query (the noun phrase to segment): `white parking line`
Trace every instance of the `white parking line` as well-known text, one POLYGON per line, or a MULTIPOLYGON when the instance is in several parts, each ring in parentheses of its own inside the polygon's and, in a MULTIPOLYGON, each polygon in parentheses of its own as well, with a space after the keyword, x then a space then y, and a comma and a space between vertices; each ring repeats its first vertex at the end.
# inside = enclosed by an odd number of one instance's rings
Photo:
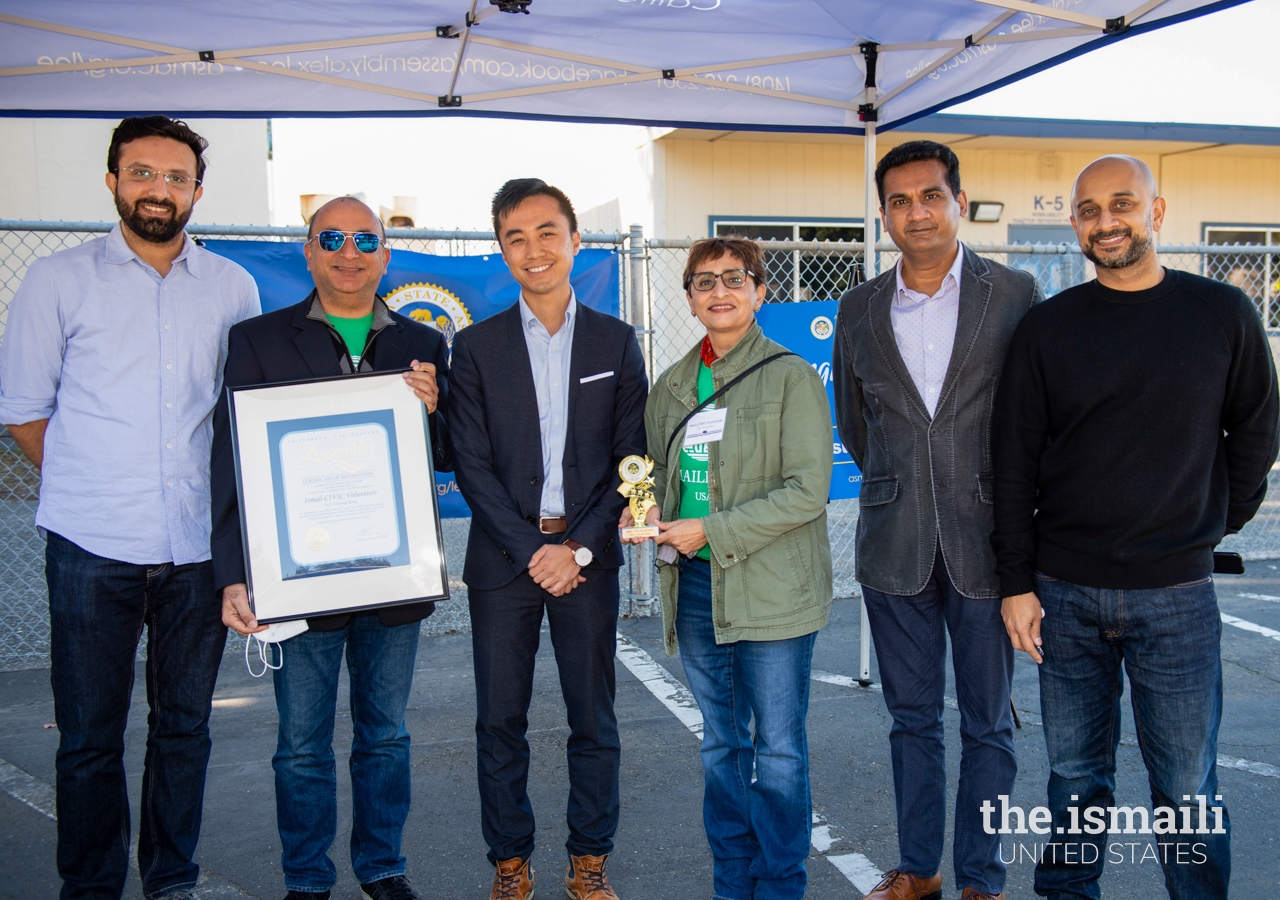
MULTIPOLYGON (((701 741, 703 734, 703 717, 690 691, 664 667, 655 661, 645 650, 619 632, 617 638, 617 655, 624 665, 656 698, 701 741)), ((835 856, 825 856, 826 852, 840 840, 831 834, 832 827, 815 812, 811 834, 812 847, 827 859, 860 891, 865 894, 881 879, 882 873, 862 854, 852 853, 835 856)), ((847 681, 857 687, 856 681, 828 673, 814 673, 814 678, 820 681, 819 674, 835 680, 830 683, 843 684, 847 681)))
POLYGON ((1280 631, 1273 629, 1233 616, 1228 615, 1224 613, 1220 613, 1221 621, 1226 624, 1230 625, 1239 629, 1256 633, 1280 642, 1280 631))
MULTIPOLYGON (((1267 763, 1220 754, 1217 759, 1217 763, 1220 767, 1238 770, 1268 777, 1280 777, 1280 767, 1267 763)), ((811 675, 813 680, 834 685, 882 693, 882 688, 879 684, 863 685, 853 678, 820 670, 812 670, 811 675)), ((1024 710, 1019 714, 1024 724, 1037 726, 1043 723, 1024 710)), ((958 709, 958 703, 951 697, 944 697, 944 704, 951 709, 958 709)), ((1138 746, 1134 738, 1123 738, 1120 743, 1130 746, 1138 746)), ((1247 630, 1262 629, 1264 633, 1272 631, 1246 622, 1243 626, 1253 626, 1247 630)), ((1233 618, 1224 615, 1224 621, 1233 618)), ((1245 620, 1234 620, 1241 623, 1245 620)))
POLYGON ((1239 593, 1234 595, 1239 598, 1252 599, 1274 602, 1280 602, 1280 597, 1276 596, 1252 593, 1239 593))
POLYGON ((1280 767, 1266 763, 1219 754, 1217 758, 1217 766, 1243 771, 1267 777, 1280 778, 1280 767))
MULTIPOLYGON (((49 819, 56 821, 56 794, 52 786, 0 758, 0 790, 49 819)), ((206 869, 202 869, 197 886, 192 891, 192 896, 201 900, 254 900, 250 896, 231 883, 206 869)), ((133 866, 137 866, 137 841, 131 841, 130 860, 133 866)))
POLYGON ((8 762, 0 758, 0 789, 15 799, 50 819, 56 821, 56 800, 54 791, 51 786, 8 762))
POLYGON ((856 888, 864 894, 868 893, 883 879, 883 874, 864 854, 852 853, 826 857, 856 888))
POLYGON ((690 691, 666 669, 660 665, 643 649, 620 633, 617 636, 617 655, 630 672, 680 721, 701 741, 703 734, 703 718, 700 710, 690 691))

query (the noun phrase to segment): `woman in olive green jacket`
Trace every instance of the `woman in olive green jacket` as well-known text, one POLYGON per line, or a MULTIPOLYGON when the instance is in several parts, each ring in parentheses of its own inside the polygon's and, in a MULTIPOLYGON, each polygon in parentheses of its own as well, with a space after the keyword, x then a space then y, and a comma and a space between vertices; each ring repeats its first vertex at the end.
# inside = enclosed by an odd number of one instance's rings
MULTIPOLYGON (((692 313, 708 331, 704 339, 657 380, 646 405, 647 441, 654 465, 656 507, 647 518, 658 527, 665 643, 669 654, 679 642, 684 670, 703 714, 704 822, 713 854, 716 900, 751 900, 758 890, 771 898, 800 898, 804 895, 811 819, 806 731, 811 656, 817 631, 826 623, 832 599, 832 572, 825 514, 834 448, 826 388, 810 364, 765 337, 754 319, 767 291, 763 255, 756 242, 737 237, 700 240, 691 247, 683 281, 692 313), (784 354, 749 373, 715 402, 714 411, 683 427, 680 422, 701 402, 748 369, 776 354, 784 354), (684 447, 686 433, 700 421, 711 423, 706 442, 684 447)), ((632 525, 629 509, 619 525, 632 525)))

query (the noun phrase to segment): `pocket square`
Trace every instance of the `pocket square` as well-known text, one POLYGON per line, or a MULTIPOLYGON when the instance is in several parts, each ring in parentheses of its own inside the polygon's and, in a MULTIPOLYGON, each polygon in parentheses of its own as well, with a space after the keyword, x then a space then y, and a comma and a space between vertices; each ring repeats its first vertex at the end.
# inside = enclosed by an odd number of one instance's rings
POLYGON ((580 384, 584 384, 604 379, 614 375, 614 371, 610 370, 610 371, 600 373, 580 378, 580 384))

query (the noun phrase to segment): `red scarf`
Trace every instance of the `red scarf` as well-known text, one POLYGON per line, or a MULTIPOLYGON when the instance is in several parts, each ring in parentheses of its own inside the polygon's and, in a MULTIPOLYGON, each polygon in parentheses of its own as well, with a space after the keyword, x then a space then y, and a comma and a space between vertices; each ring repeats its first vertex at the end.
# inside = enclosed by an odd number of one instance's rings
POLYGON ((709 367, 719 358, 713 349, 708 335, 703 338, 700 349, 701 362, 709 367))

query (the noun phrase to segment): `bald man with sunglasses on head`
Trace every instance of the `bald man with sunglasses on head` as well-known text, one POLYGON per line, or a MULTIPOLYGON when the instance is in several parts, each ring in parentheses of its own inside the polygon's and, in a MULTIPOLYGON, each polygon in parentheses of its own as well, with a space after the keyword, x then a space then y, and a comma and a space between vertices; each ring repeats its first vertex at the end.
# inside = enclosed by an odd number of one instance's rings
MULTIPOLYGON (((354 732, 351 754, 352 795, 352 866, 365 900, 416 900, 406 877, 401 838, 410 803, 410 738, 403 722, 412 681, 421 620, 434 612, 434 602, 424 602, 365 612, 308 619, 308 631, 287 640, 284 665, 274 672, 280 736, 273 763, 287 900, 327 900, 338 873, 327 853, 337 830, 336 773, 332 743, 339 674, 345 652, 349 674, 354 732)), ((224 382, 230 388, 296 380, 409 369, 404 376, 428 410, 435 468, 447 472, 454 466, 442 408, 448 393, 448 348, 441 333, 391 311, 376 291, 390 258, 381 221, 365 204, 353 198, 338 198, 326 204, 313 216, 304 253, 316 288, 299 304, 242 323, 231 330, 224 382)), ((262 630, 249 608, 228 412, 224 397, 215 414, 213 454, 213 557, 216 586, 222 591, 223 622, 244 636, 262 630)))

